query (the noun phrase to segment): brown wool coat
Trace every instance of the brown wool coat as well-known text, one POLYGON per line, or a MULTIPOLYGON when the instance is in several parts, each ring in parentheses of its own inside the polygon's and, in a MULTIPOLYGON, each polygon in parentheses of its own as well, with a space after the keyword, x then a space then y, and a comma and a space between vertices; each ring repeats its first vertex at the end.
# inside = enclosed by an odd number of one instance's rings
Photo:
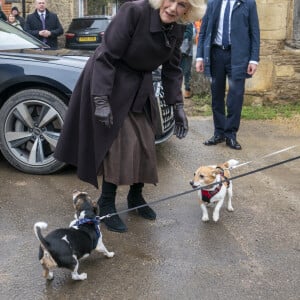
MULTIPOLYGON (((180 51, 184 30, 184 26, 175 23, 168 34, 169 45, 166 44, 166 38, 162 29, 158 10, 151 8, 147 0, 124 3, 106 30, 103 42, 88 61, 74 89, 66 116, 63 129, 54 154, 55 158, 68 164, 77 166, 77 174, 80 179, 89 183, 98 188, 97 174, 105 156, 129 111, 142 112, 147 99, 154 101, 154 95, 151 72, 162 65, 162 83, 164 88, 166 103, 171 104, 183 101, 181 91, 182 75, 179 67, 180 51), (111 106, 114 124, 111 128, 107 128, 94 118, 93 96, 107 95, 111 106)), ((152 123, 156 119, 152 111, 152 123)))

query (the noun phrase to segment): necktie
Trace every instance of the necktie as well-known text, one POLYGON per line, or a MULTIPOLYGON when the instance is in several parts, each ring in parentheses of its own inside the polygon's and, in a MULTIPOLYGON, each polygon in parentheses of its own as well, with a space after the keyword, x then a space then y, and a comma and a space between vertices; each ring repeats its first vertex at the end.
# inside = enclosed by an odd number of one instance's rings
MULTIPOLYGON (((45 22, 44 13, 41 13, 40 18, 42 23, 42 27, 44 31, 46 29, 45 24, 45 22)), ((47 42, 47 39, 45 37, 41 40, 45 43, 47 42)))
POLYGON ((45 20, 44 15, 45 14, 41 13, 40 17, 42 24, 43 30, 45 30, 45 20))
POLYGON ((227 3, 225 9, 223 21, 223 31, 222 40, 222 44, 224 47, 228 47, 229 43, 229 27, 230 9, 230 0, 227 0, 227 3))

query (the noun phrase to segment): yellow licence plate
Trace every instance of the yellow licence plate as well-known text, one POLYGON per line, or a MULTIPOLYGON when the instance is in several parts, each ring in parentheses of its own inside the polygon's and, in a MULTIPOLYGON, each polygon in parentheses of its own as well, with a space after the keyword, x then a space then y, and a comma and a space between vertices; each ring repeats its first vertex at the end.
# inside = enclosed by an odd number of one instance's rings
POLYGON ((96 41, 96 37, 79 37, 79 42, 95 42, 96 41))

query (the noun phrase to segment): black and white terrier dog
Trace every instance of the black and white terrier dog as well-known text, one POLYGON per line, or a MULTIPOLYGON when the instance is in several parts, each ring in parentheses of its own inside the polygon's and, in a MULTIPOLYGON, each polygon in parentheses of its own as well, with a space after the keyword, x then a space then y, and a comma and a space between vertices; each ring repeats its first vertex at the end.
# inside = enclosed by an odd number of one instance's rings
POLYGON ((34 224, 34 232, 41 244, 39 250, 39 259, 43 268, 43 276, 49 280, 53 279, 53 271, 50 270, 56 267, 66 268, 72 270, 72 280, 83 280, 87 278, 87 273, 78 273, 79 264, 78 260, 89 255, 94 249, 104 254, 105 256, 110 258, 114 256, 114 252, 109 252, 104 245, 102 241, 102 235, 100 231, 98 215, 98 205, 96 201, 92 201, 86 192, 75 191, 73 194, 73 203, 75 210, 75 220, 71 222, 70 227, 57 229, 51 232, 45 237, 42 235, 41 230, 47 228, 47 223, 43 222, 38 222, 34 224))

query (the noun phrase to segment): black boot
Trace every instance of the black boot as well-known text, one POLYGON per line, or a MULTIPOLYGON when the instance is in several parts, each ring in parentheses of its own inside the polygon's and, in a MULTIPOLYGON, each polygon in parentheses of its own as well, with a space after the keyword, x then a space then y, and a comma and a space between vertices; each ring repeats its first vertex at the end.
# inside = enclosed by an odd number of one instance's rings
MULTIPOLYGON (((140 205, 147 204, 142 195, 142 191, 144 184, 142 183, 137 183, 130 186, 130 190, 127 197, 128 204, 128 208, 132 208, 140 205)), ((139 215, 146 219, 153 220, 157 219, 156 218, 156 213, 149 206, 145 206, 137 209, 139 215)))
MULTIPOLYGON (((115 200, 117 186, 114 184, 107 182, 103 180, 102 185, 102 192, 100 197, 98 201, 98 203, 100 210, 100 217, 104 216, 108 214, 116 213, 115 200)), ((114 216, 101 220, 106 226, 108 230, 118 232, 124 232, 128 231, 126 226, 123 222, 118 215, 114 215, 114 216)))

